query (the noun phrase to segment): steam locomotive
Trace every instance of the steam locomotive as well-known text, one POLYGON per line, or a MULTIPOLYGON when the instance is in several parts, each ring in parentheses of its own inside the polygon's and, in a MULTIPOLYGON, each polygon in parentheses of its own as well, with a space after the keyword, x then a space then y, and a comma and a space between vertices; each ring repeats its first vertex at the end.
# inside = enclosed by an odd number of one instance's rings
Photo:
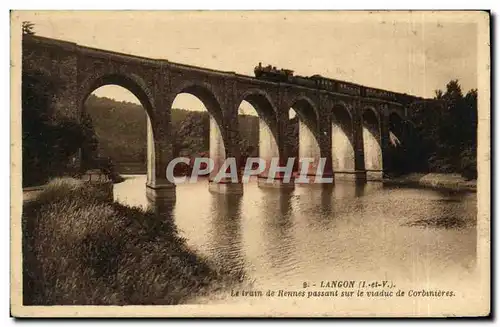
POLYGON ((327 78, 317 74, 309 77, 294 75, 294 70, 282 69, 278 69, 272 65, 264 66, 260 63, 253 69, 257 79, 300 85, 305 87, 352 95, 357 96, 370 97, 403 103, 407 103, 412 101, 413 97, 406 94, 396 93, 374 88, 366 87, 356 84, 327 78))

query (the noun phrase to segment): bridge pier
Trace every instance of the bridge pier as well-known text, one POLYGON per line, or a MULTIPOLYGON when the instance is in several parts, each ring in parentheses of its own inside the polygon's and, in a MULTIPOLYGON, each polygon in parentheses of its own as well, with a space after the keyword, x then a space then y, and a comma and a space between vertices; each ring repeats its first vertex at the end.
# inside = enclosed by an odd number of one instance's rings
POLYGON ((333 179, 332 164, 329 151, 325 151, 328 155, 321 162, 322 156, 320 146, 316 137, 309 127, 303 122, 299 120, 299 159, 298 170, 295 182, 297 184, 313 184, 320 179, 324 179, 322 184, 329 184, 333 183, 333 179))
POLYGON ((369 181, 383 181, 383 176, 384 174, 382 170, 367 170, 366 173, 366 180, 369 181))
POLYGON ((335 181, 353 181, 357 183, 361 183, 366 182, 367 178, 367 176, 366 171, 360 170, 362 171, 353 170, 351 171, 334 171, 334 177, 335 181))
POLYGON ((342 106, 336 106, 334 109, 334 118, 332 122, 332 133, 331 137, 332 141, 332 162, 335 180, 363 181, 367 178, 364 169, 356 169, 355 133, 351 117, 346 108, 342 106))
POLYGON ((380 119, 377 115, 374 110, 366 108, 363 113, 362 135, 364 154, 364 166, 367 176, 367 180, 382 180, 383 176, 383 167, 381 139, 381 132, 380 119))
POLYGON ((209 144, 209 157, 213 162, 214 165, 212 170, 209 175, 211 181, 215 178, 223 164, 226 158, 225 153, 226 152, 223 139, 221 133, 220 129, 215 119, 210 115, 210 122, 209 129, 210 133, 209 144))
POLYGON ((272 134, 270 127, 261 119, 259 119, 259 157, 265 161, 265 167, 262 173, 259 174, 259 179, 267 179, 271 165, 272 158, 280 158, 279 150, 278 145, 275 139, 272 134))
MULTIPOLYGON (((214 166, 209 176, 209 191, 214 193, 227 194, 236 194, 240 195, 243 194, 243 186, 239 177, 235 180, 229 177, 222 177, 219 182, 215 181, 217 174, 220 172, 221 168, 224 169, 224 163, 226 159, 226 150, 220 127, 214 118, 210 115, 210 129, 209 152, 209 157, 213 160, 214 166)), ((237 169, 237 164, 236 158, 233 158, 236 165, 236 167, 226 167, 225 171, 229 173, 231 168, 237 169)))
POLYGON ((280 153, 278 145, 267 123, 261 120, 259 122, 259 157, 265 161, 265 167, 263 172, 258 175, 258 186, 265 188, 280 188, 289 189, 294 187, 293 175, 291 176, 290 181, 284 181, 284 174, 281 172, 275 172, 270 171, 273 160, 277 162, 280 167, 285 167, 286 163, 280 153), (271 178, 269 178, 271 173, 272 174, 271 178))

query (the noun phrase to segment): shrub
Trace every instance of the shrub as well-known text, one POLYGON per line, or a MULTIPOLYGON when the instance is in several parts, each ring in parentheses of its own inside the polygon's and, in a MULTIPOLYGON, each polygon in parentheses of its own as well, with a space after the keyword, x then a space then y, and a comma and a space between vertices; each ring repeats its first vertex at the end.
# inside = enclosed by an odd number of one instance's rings
POLYGON ((477 157, 472 148, 468 148, 461 153, 460 158, 460 172, 462 176, 469 180, 476 179, 477 179, 477 157))
POLYGON ((152 212, 108 202, 96 196, 93 187, 75 179, 58 179, 51 182, 43 193, 33 202, 25 205, 23 212, 23 272, 24 283, 23 296, 25 305, 114 305, 173 304, 184 302, 191 296, 242 280, 242 274, 229 274, 226 270, 217 269, 207 260, 192 252, 186 245, 185 240, 180 237, 172 220, 158 217, 152 212))

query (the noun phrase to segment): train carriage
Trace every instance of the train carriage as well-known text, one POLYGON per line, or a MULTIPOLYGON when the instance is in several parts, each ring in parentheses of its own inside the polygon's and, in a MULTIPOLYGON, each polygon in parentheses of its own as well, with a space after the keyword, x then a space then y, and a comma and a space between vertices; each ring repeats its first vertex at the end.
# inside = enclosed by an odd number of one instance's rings
POLYGON ((366 87, 356 84, 332 79, 324 77, 318 74, 313 75, 309 77, 298 76, 294 76, 292 70, 284 69, 278 69, 274 66, 269 65, 264 67, 260 62, 259 64, 254 70, 256 78, 271 81, 289 83, 315 89, 323 90, 351 95, 377 98, 392 101, 397 101, 404 102, 409 101, 408 95, 383 90, 375 88, 366 87))

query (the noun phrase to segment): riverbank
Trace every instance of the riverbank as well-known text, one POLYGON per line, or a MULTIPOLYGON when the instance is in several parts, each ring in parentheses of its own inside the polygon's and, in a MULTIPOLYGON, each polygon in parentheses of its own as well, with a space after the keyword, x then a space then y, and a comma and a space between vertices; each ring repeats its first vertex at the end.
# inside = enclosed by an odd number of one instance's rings
POLYGON ((156 217, 154 213, 140 208, 125 206, 102 197, 92 187, 74 179, 57 179, 48 184, 34 200, 24 204, 22 222, 23 226, 23 297, 25 305, 161 305, 184 303, 193 297, 226 288, 245 279, 241 271, 232 271, 218 266, 191 250, 180 236, 172 220, 156 217))
POLYGON ((411 174, 399 177, 389 178, 384 178, 384 185, 398 185, 412 187, 418 187, 439 189, 443 190, 476 192, 477 186, 477 180, 467 180, 459 174, 445 174, 432 173, 428 174, 411 174))

